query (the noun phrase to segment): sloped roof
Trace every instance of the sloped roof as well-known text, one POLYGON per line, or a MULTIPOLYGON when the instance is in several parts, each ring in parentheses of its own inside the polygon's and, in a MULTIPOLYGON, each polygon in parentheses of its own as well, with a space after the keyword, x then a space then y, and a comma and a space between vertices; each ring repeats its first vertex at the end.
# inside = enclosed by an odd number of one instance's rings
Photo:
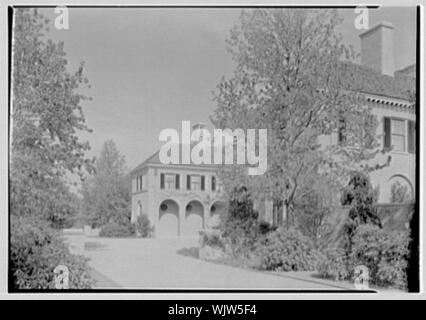
POLYGON ((370 68, 349 62, 342 62, 340 70, 342 74, 342 87, 345 89, 362 93, 379 95, 391 98, 396 98, 410 100, 410 92, 414 92, 416 87, 416 79, 399 73, 396 73, 395 77, 384 75, 370 68))
MULTIPOLYGON (((190 160, 190 164, 184 164, 182 160, 183 151, 182 148, 183 144, 179 144, 179 164, 171 164, 169 165, 180 166, 196 165, 200 167, 210 167, 215 165, 213 161, 214 154, 214 150, 215 150, 213 146, 211 146, 211 161, 209 161, 213 164, 197 164, 193 163, 191 157, 190 160)), ((160 151, 158 151, 144 161, 131 171, 133 173, 138 171, 144 167, 150 164, 164 164, 160 161, 159 154, 160 151)), ((222 154, 222 161, 224 158, 224 154, 222 154)), ((192 144, 191 146, 191 150, 192 148, 194 144, 192 144)), ((235 160, 235 156, 234 154, 234 158, 235 160)), ((221 151, 224 152, 224 150, 221 151)))

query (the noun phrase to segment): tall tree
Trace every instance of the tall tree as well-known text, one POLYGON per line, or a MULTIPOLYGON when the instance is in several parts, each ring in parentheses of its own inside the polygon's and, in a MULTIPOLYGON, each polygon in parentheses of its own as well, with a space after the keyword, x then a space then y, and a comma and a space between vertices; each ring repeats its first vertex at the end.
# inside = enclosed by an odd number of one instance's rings
POLYGON ((88 98, 78 92, 88 81, 83 74, 83 63, 75 73, 68 73, 66 55, 62 44, 47 40, 44 34, 49 22, 36 10, 14 8, 13 37, 12 112, 11 161, 10 173, 11 191, 11 213, 18 215, 40 215, 59 226, 58 212, 64 212, 63 205, 70 199, 64 194, 68 192, 68 186, 65 178, 67 174, 74 173, 81 174, 90 162, 83 154, 89 148, 88 143, 79 141, 77 133, 83 131, 90 131, 86 125, 81 103, 88 98))
POLYGON ((364 97, 343 86, 349 76, 353 77, 354 88, 359 80, 351 71, 349 60, 354 58, 353 50, 343 44, 341 36, 336 34, 336 26, 342 21, 335 10, 261 9, 243 12, 240 18, 240 24, 234 28, 228 41, 228 47, 237 65, 233 76, 220 82, 215 93, 217 107, 211 119, 217 128, 268 129, 268 171, 262 176, 247 176, 244 168, 234 166, 232 170, 224 170, 221 175, 225 185, 231 191, 235 185, 246 185, 256 198, 273 200, 275 212, 291 213, 294 205, 312 185, 310 177, 319 173, 332 183, 329 187, 337 190, 348 179, 348 172, 363 161, 373 158, 378 152, 375 136, 377 121, 364 102, 364 97), (341 139, 339 144, 320 143, 320 139, 338 131, 341 139))
POLYGON ((101 226, 107 223, 112 222, 125 225, 130 223, 130 206, 131 202, 130 195, 130 179, 126 168, 124 156, 118 150, 115 144, 111 139, 104 143, 98 159, 96 159, 94 167, 94 174, 83 185, 84 210, 88 219, 93 226, 101 226))
POLYGON ((75 214, 76 206, 75 195, 69 191, 68 175, 74 173, 83 174, 84 169, 91 162, 83 156, 89 145, 78 140, 78 132, 88 131, 82 111, 82 103, 86 98, 78 92, 88 80, 84 78, 82 66, 73 74, 67 71, 67 59, 62 44, 47 40, 43 32, 47 30, 48 22, 35 10, 14 8, 13 31, 11 137, 10 180, 10 253, 9 276, 11 290, 26 289, 55 289, 54 269, 61 263, 68 267, 70 276, 69 283, 71 289, 89 289, 93 284, 90 278, 85 260, 70 253, 67 246, 52 228, 65 228, 70 221, 69 217, 75 214))

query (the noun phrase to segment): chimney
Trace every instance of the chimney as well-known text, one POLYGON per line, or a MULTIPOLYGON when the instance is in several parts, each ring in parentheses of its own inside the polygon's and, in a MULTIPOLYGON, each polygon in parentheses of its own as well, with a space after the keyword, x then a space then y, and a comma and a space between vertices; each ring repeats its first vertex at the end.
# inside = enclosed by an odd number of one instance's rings
POLYGON ((361 61, 362 65, 368 67, 381 73, 393 77, 395 72, 393 52, 393 32, 394 26, 389 22, 383 21, 359 35, 361 40, 361 61))

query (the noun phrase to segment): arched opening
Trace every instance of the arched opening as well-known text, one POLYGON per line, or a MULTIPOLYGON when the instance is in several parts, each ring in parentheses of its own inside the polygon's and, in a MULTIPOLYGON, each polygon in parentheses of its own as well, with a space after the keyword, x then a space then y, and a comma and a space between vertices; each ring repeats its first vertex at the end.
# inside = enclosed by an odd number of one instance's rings
POLYGON ((198 235, 198 232, 203 229, 204 221, 204 208, 201 202, 197 201, 198 200, 193 200, 188 203, 185 208, 185 229, 184 234, 188 236, 194 236, 198 235))
POLYGON ((175 237, 179 235, 179 207, 177 203, 173 200, 168 199, 162 202, 159 207, 159 216, 158 225, 156 229, 156 236, 161 238, 168 237, 175 237))
POLYGON ((392 203, 406 203, 414 201, 414 190, 412 185, 410 181, 405 177, 401 175, 395 175, 389 179, 390 188, 390 197, 389 201, 392 203))
POLYGON ((219 227, 220 223, 220 219, 226 209, 226 204, 222 201, 216 201, 211 205, 210 210, 210 212, 209 219, 207 223, 207 227, 210 228, 215 228, 219 227))

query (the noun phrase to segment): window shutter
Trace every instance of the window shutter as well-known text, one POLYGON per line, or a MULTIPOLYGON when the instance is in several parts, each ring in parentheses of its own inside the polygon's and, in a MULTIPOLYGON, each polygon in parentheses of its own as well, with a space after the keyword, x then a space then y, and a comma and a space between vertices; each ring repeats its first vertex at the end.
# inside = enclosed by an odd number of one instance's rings
POLYGON ((205 176, 201 176, 201 190, 204 191, 205 189, 205 176))
POLYGON ((191 190, 191 176, 189 175, 187 175, 187 190, 191 190))
POLYGON ((387 149, 391 148, 391 119, 388 117, 384 117, 384 148, 387 149))
POLYGON ((216 180, 215 176, 212 176, 211 181, 211 190, 214 191, 216 190, 216 180))
POLYGON ((161 173, 160 176, 160 188, 163 189, 164 189, 165 185, 165 178, 164 173, 161 173))
POLYGON ((415 153, 415 122, 413 121, 408 121, 408 152, 411 153, 415 153))
POLYGON ((177 190, 180 189, 180 175, 178 174, 176 174, 175 185, 175 186, 177 190))

